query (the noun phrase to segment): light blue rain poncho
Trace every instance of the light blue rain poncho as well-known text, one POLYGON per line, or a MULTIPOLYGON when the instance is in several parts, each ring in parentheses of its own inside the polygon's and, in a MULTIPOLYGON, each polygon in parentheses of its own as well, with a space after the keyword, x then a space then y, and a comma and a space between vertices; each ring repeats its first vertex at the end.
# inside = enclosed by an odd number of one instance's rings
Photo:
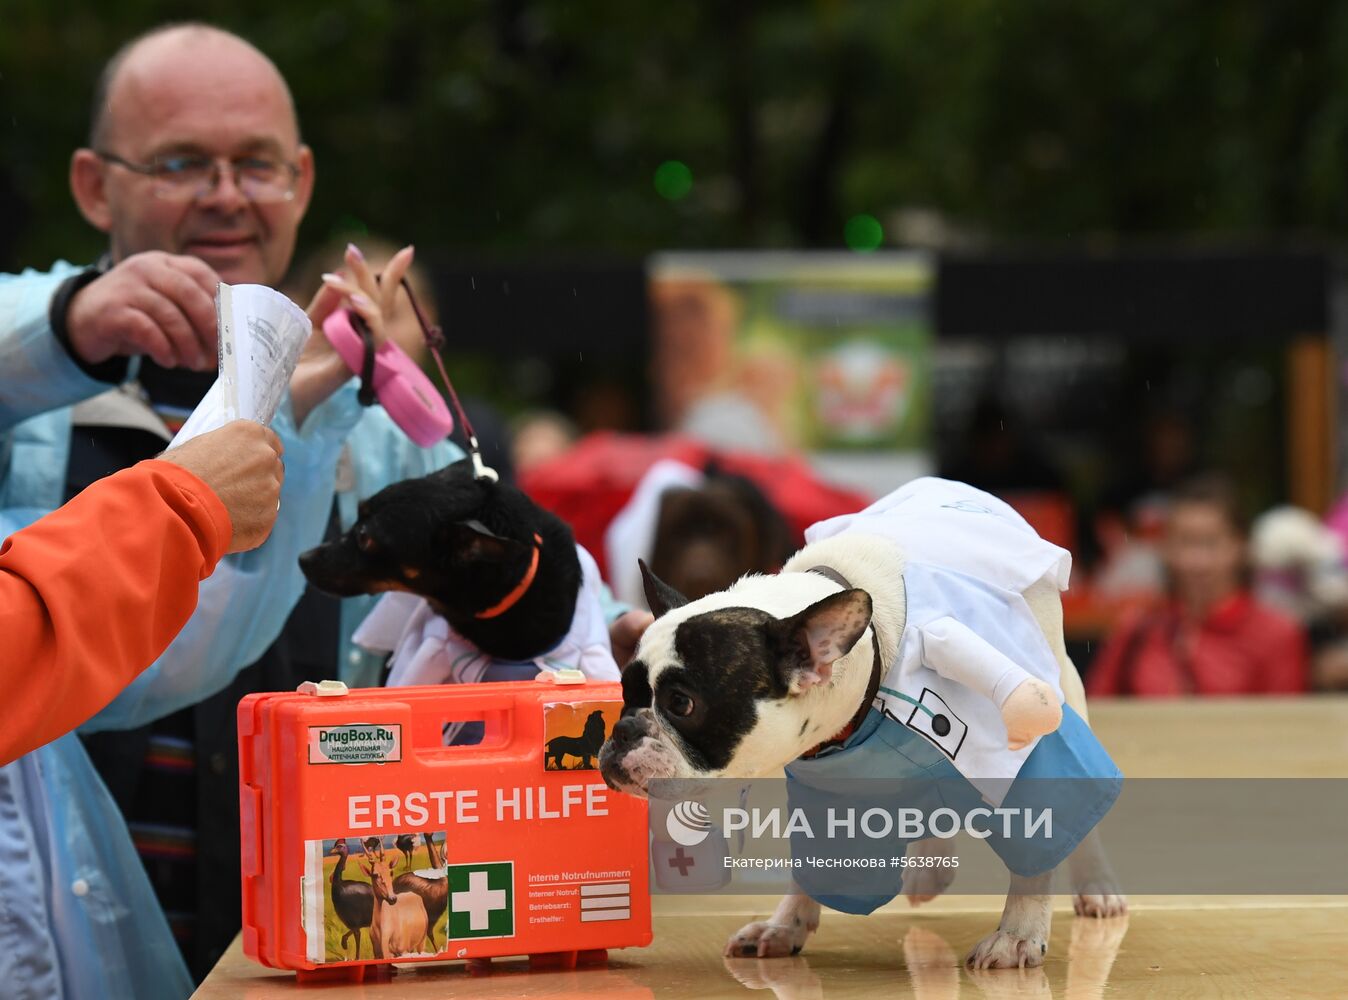
MULTIPOLYGON (((187 997, 193 986, 121 816, 74 734, 70 734, 0 769, 0 982, 6 997, 150 1000, 187 997)), ((160 659, 82 731, 134 728, 201 700, 226 686, 240 669, 256 660, 276 638, 304 587, 296 556, 320 541, 333 503, 335 475, 344 482, 337 502, 344 529, 354 523, 356 501, 397 480, 429 473, 463 454, 449 441, 424 451, 407 440, 378 407, 362 410, 348 385, 314 411, 299 434, 285 401, 273 424, 285 447, 286 474, 279 517, 267 543, 252 552, 227 557, 201 586, 198 610, 160 659), (348 437, 351 445, 337 470, 348 437)), ((80 269, 61 263, 50 272, 0 276, 0 538, 62 504, 71 426, 69 406, 110 388, 86 376, 53 338, 48 319, 50 299, 61 282, 80 269)), ((347 600, 342 609, 341 678, 351 684, 377 684, 380 662, 353 647, 349 638, 375 598, 347 600)))

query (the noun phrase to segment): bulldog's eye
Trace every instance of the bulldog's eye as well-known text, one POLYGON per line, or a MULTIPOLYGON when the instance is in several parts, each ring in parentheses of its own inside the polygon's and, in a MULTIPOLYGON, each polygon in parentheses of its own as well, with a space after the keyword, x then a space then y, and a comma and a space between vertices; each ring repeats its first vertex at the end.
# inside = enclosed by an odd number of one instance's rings
POLYGON ((369 553, 375 549, 375 542, 365 525, 361 524, 356 527, 355 534, 355 539, 359 550, 365 553, 369 553))
POLYGON ((667 703, 667 709, 671 715, 678 717, 688 717, 693 713, 695 704, 692 698, 682 692, 672 692, 667 703))

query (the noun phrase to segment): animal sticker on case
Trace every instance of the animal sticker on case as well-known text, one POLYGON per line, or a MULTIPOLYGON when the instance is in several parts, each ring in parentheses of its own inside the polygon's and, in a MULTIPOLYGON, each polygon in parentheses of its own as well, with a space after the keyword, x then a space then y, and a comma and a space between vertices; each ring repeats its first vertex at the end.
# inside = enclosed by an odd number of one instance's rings
POLYGON ((449 887, 445 857, 448 835, 444 830, 328 839, 306 843, 305 922, 308 958, 315 963, 354 961, 378 958, 426 957, 441 954, 447 949, 446 918, 449 887))
POLYGON ((921 696, 905 724, 934 744, 952 760, 956 758, 969 728, 939 695, 924 686, 921 696))
POLYGON ((622 704, 616 701, 588 701, 584 702, 544 704, 544 768, 549 771, 568 770, 597 770, 600 749, 620 717, 622 704))

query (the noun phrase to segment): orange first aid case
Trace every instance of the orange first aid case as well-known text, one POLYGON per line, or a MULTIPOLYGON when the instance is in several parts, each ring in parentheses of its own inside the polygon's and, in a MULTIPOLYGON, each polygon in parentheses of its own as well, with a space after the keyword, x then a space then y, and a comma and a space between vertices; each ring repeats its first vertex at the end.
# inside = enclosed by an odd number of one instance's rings
POLYGON ((251 694, 238 705, 241 770, 243 941, 245 954, 270 967, 309 972, 377 963, 551 955, 563 962, 593 958, 604 949, 647 945, 651 938, 646 802, 608 789, 597 770, 597 751, 619 717, 623 697, 617 683, 543 681, 355 690, 325 683, 318 693, 251 694), (482 731, 474 745, 445 746, 446 736, 465 724, 482 731))

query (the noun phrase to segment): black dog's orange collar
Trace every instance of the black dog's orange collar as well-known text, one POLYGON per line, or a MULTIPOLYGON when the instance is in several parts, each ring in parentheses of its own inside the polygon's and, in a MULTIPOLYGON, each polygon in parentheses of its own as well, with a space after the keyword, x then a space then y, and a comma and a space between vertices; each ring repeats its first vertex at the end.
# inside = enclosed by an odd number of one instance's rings
POLYGON ((539 563, 542 540, 539 534, 534 533, 534 545, 530 563, 520 582, 495 605, 473 615, 477 619, 491 619, 504 613, 514 606, 524 595, 528 590, 536 576, 539 563))

